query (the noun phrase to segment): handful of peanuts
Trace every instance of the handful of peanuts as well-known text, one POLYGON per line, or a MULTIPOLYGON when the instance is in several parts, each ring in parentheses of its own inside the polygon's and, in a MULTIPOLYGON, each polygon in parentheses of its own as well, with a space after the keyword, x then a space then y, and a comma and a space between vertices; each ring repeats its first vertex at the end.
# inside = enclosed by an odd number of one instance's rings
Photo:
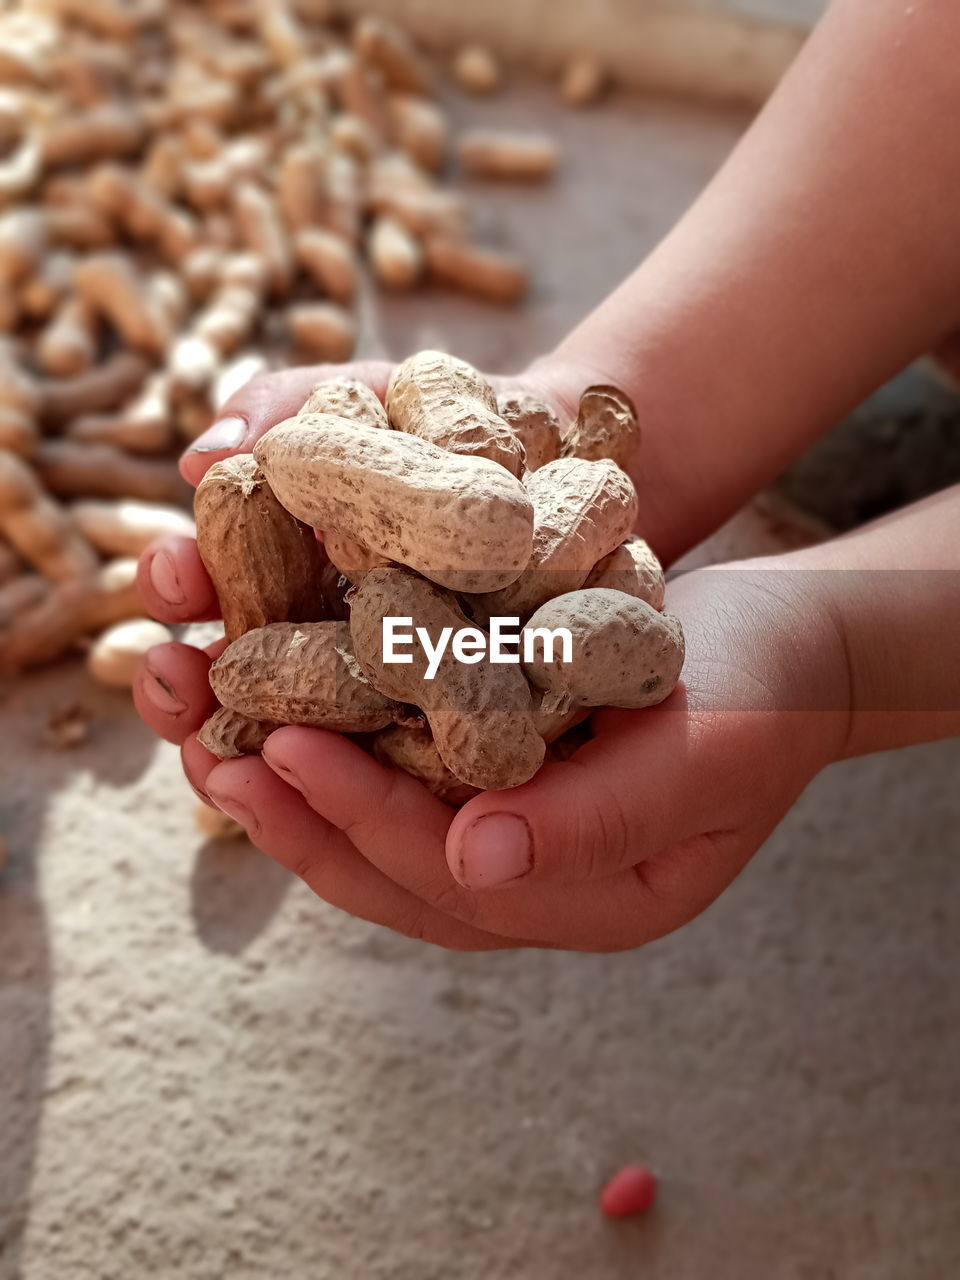
POLYGON ((624 467, 638 446, 638 425, 631 400, 615 387, 595 386, 582 393, 577 421, 564 431, 552 409, 527 394, 501 398, 470 364, 440 352, 423 350, 396 367, 384 407, 366 385, 353 381, 318 383, 298 415, 267 431, 252 453, 211 466, 196 493, 197 544, 221 602, 228 646, 209 674, 221 708, 203 727, 199 740, 220 759, 257 751, 278 726, 298 724, 370 736, 376 757, 406 770, 449 804, 461 804, 479 791, 512 788, 530 779, 547 758, 564 758, 583 738, 569 738, 597 706, 644 708, 665 700, 678 681, 685 653, 679 621, 663 612, 664 577, 655 555, 634 532, 638 497, 624 467), (477 658, 495 621, 512 620, 520 627, 517 655, 495 663, 477 658), (387 625, 395 621, 414 626, 424 650, 388 661, 387 625), (563 631, 570 637, 569 654, 554 662, 544 637, 563 631), (471 657, 446 644, 454 633, 471 638, 471 657))

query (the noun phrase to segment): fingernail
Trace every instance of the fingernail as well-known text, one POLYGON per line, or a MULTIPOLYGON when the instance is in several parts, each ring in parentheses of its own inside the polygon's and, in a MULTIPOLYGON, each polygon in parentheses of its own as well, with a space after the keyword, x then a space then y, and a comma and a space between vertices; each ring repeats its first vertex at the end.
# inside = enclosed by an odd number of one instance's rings
POLYGON ((213 807, 213 801, 206 791, 201 788, 195 783, 188 778, 187 779, 188 783, 198 798, 206 804, 213 807))
POLYGON ((275 762, 268 753, 264 753, 271 768, 277 773, 283 776, 292 786, 298 790, 303 791, 303 785, 296 771, 290 766, 285 763, 275 762))
POLYGON ((263 758, 272 770, 280 776, 290 785, 304 794, 304 786, 295 768, 283 760, 275 759, 276 751, 270 736, 265 742, 262 752, 263 758))
POLYGON ((215 787, 210 787, 209 794, 215 805, 231 818, 243 826, 249 836, 255 836, 260 830, 259 824, 253 812, 232 795, 220 795, 215 787))
POLYGON ((192 443, 187 452, 196 453, 237 449, 244 443, 248 430, 247 420, 234 416, 219 419, 213 424, 192 443))
POLYGON ((527 875, 533 867, 533 854, 531 832, 525 820, 517 815, 495 813, 480 818, 468 828, 461 839, 458 865, 460 882, 468 888, 477 889, 497 887, 527 875))
POLYGON ((144 669, 144 678, 142 684, 142 691, 144 696, 156 710, 164 714, 178 715, 186 709, 186 703, 179 699, 175 690, 166 679, 155 671, 147 664, 144 669))
POLYGON ((185 595, 179 580, 175 562, 171 554, 165 551, 159 551, 151 558, 149 566, 149 580, 157 595, 167 604, 173 606, 182 605, 185 601, 185 595))

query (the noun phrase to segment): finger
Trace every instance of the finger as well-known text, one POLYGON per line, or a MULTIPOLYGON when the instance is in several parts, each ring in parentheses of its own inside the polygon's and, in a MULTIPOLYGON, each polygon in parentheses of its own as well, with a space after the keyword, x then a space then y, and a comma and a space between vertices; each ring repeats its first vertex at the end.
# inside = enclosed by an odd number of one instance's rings
POLYGON ((478 929, 520 942, 587 950, 608 950, 636 944, 644 938, 643 912, 649 893, 633 871, 608 880, 580 885, 574 893, 567 886, 529 884, 478 893, 456 883, 445 860, 444 843, 453 816, 450 810, 404 772, 383 765, 335 733, 289 726, 273 733, 264 746, 264 761, 298 789, 313 809, 348 837, 358 850, 386 876, 438 910, 478 929))
POLYGON ((309 807, 306 801, 259 758, 246 757, 221 763, 208 773, 205 790, 217 806, 243 826, 251 840, 264 852, 305 881, 320 898, 349 913, 406 935, 458 950, 489 950, 516 945, 446 917, 391 881, 352 847, 348 839, 309 807))
POLYGON ((317 382, 334 378, 348 378, 366 382, 381 399, 385 398, 387 384, 392 366, 383 361, 362 361, 341 365, 327 364, 298 368, 262 375, 253 379, 232 396, 220 409, 217 421, 191 444, 181 459, 180 468, 185 479, 195 487, 213 462, 238 453, 250 452, 256 442, 267 430, 297 413, 317 382))
POLYGON ((180 746, 190 734, 197 731, 216 708, 217 704, 209 683, 210 658, 198 648, 172 641, 149 650, 133 685, 134 704, 141 717, 152 730, 166 740, 180 746))
POLYGON ((358 745, 333 732, 290 726, 275 731, 263 746, 263 759, 276 773, 303 795, 307 802, 331 824, 350 838, 365 855, 371 857, 390 876, 390 871, 376 858, 376 850, 393 842, 426 851, 432 849, 435 856, 416 859, 416 870, 406 873, 403 884, 418 897, 435 900, 450 883, 449 872, 435 853, 442 848, 453 811, 407 774, 379 763, 358 745), (405 841, 397 842, 396 832, 405 832, 405 841))
POLYGON ((220 618, 220 608, 212 582, 200 557, 195 539, 177 534, 156 540, 143 553, 138 564, 137 585, 145 607, 152 616, 168 624, 179 624, 220 618))
POLYGON ((214 803, 206 789, 208 775, 221 763, 220 759, 200 744, 197 734, 193 732, 181 743, 181 763, 187 780, 199 798, 209 805, 214 803))
POLYGON ((511 790, 484 793, 470 801, 454 818, 446 843, 448 866, 458 883, 478 891, 519 884, 568 885, 608 878, 716 825, 717 798, 724 795, 717 776, 724 766, 714 736, 701 731, 682 710, 682 692, 675 709, 662 708, 595 716, 595 736, 567 762, 544 767, 531 781, 511 790))

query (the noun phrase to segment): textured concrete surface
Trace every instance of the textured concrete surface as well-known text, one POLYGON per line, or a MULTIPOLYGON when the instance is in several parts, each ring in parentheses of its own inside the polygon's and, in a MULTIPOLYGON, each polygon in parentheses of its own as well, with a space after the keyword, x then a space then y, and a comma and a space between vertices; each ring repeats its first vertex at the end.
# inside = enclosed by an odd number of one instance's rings
POLYGON ((931 359, 919 361, 881 389, 791 466, 778 483, 778 488, 789 498, 838 529, 848 529, 960 481, 960 384, 944 376, 931 359))
MULTIPOLYGON (((822 776, 723 900, 679 934, 632 954, 608 957, 522 952, 477 957, 440 953, 338 915, 244 843, 204 843, 194 832, 175 750, 151 741, 121 695, 94 690, 69 666, 26 680, 1 708, 0 826, 10 857, 0 877, 0 1280, 559 1280, 948 1280, 959 1273, 956 1065, 960 1052, 956 975, 960 957, 956 880, 960 741, 849 763, 822 776), (606 1174, 630 1159, 648 1160, 662 1177, 662 1199, 646 1220, 614 1226, 599 1219, 593 1199, 606 1174), (41 742, 50 713, 81 701, 94 715, 87 744, 57 753, 41 742)), ((439 336, 486 364, 507 369, 549 343, 660 235, 731 146, 743 118, 625 102, 560 122, 571 159, 556 194, 491 195, 488 218, 535 255, 542 281, 526 315, 434 298, 392 302, 369 345, 398 354, 439 336)), ((714 545, 713 555, 777 546, 790 527, 752 508, 714 545)), ((537 118, 543 102, 534 95, 502 111, 537 118)))

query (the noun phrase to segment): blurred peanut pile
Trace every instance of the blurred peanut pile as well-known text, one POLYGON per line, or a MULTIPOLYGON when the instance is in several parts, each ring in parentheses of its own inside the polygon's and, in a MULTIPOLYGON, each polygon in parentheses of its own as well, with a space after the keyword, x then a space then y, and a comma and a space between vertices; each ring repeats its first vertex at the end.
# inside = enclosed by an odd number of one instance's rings
MULTIPOLYGON (((206 3, 140 0, 0 0, 0 676, 51 661, 82 644, 98 680, 128 686, 142 650, 168 637, 163 627, 142 618, 134 583, 135 557, 157 534, 193 531, 176 454, 212 422, 219 406, 272 358, 277 363, 348 360, 356 342, 355 299, 368 277, 384 288, 409 289, 428 279, 502 303, 518 300, 528 285, 524 266, 511 256, 473 243, 466 201, 441 181, 450 148, 447 117, 435 101, 431 76, 404 31, 377 18, 362 18, 349 29, 330 20, 327 4, 313 0, 210 0, 206 3)), ((462 170, 477 176, 536 179, 550 175, 558 157, 548 138, 478 131, 461 137, 456 151, 462 170)), ((460 83, 478 93, 495 88, 500 72, 486 50, 464 49, 453 66, 460 83)), ((598 70, 581 61, 570 68, 562 92, 571 104, 589 101, 601 88, 598 70)))

